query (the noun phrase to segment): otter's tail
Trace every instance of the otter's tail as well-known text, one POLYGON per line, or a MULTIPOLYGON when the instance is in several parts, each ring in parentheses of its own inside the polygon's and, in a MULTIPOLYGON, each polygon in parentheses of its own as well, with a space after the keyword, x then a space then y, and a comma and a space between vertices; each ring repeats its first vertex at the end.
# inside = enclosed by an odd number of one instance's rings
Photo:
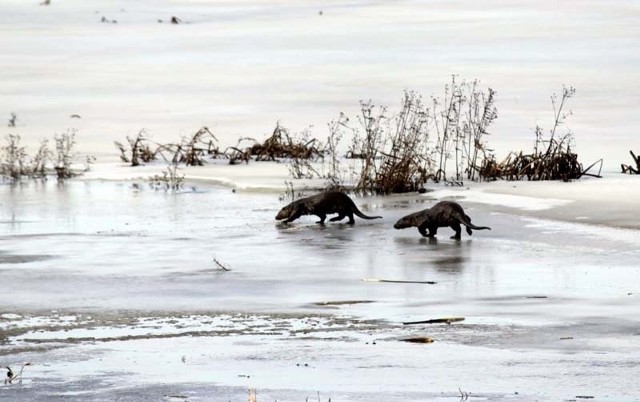
POLYGON ((354 205, 353 209, 353 213, 357 216, 363 219, 369 219, 367 220, 376 219, 382 219, 382 216, 370 216, 366 215, 363 213, 354 205))
POLYGON ((472 224, 470 219, 467 215, 461 216, 458 214, 456 214, 459 221, 463 224, 469 229, 480 230, 491 230, 491 228, 487 226, 477 226, 472 224))

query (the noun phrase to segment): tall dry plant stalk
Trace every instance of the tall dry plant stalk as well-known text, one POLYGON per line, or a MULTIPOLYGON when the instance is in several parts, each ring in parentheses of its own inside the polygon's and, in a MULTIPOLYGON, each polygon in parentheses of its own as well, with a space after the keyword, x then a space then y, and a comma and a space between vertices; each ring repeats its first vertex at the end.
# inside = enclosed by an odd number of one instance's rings
POLYGON ((393 120, 389 134, 389 140, 387 149, 381 153, 382 157, 380 168, 374 182, 373 192, 380 194, 396 193, 417 191, 422 188, 428 177, 430 164, 424 157, 425 147, 429 139, 428 124, 428 111, 422 103, 421 97, 415 92, 407 91, 404 95, 400 112, 393 120))
POLYGON ((357 182, 354 188, 356 192, 366 193, 369 192, 375 192, 376 182, 378 174, 378 162, 379 151, 383 149, 384 145, 384 134, 386 131, 385 127, 388 123, 388 119, 386 115, 387 110, 386 107, 377 107, 370 101, 366 102, 360 101, 360 115, 358 119, 360 126, 364 133, 361 136, 357 130, 354 133, 354 141, 348 157, 357 158, 361 160, 361 167, 357 182))
POLYGON ((475 181, 482 161, 487 157, 487 145, 485 136, 489 135, 488 128, 497 117, 497 109, 495 106, 495 99, 496 93, 493 89, 489 88, 487 94, 478 89, 478 82, 474 81, 469 87, 466 122, 463 130, 466 134, 466 166, 464 170, 469 180, 475 181))
POLYGON ((343 129, 350 129, 348 125, 349 119, 341 112, 337 120, 333 120, 328 124, 329 132, 324 152, 328 157, 328 168, 324 176, 326 180, 325 188, 328 190, 334 190, 345 191, 345 173, 341 167, 341 162, 339 146, 343 136, 343 129))
POLYGON ((6 142, 0 149, 1 150, 0 169, 0 174, 13 180, 17 180, 26 173, 25 168, 27 155, 24 147, 20 144, 21 139, 19 135, 8 134, 5 138, 6 142))
POLYGON ((62 134, 53 136, 56 148, 56 162, 54 167, 58 180, 64 180, 75 175, 72 170, 71 167, 73 156, 72 152, 75 145, 75 140, 76 130, 70 130, 62 134))

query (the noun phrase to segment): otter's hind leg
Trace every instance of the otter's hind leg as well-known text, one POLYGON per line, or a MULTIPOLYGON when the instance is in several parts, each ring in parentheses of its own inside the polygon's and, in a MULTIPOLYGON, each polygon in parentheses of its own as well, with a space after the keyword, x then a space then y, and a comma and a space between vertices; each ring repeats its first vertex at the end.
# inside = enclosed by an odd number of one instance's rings
MULTIPOLYGON (((465 213, 464 218, 465 218, 467 223, 470 224, 471 224, 471 218, 467 215, 465 213)), ((472 235, 472 229, 468 226, 466 226, 466 232, 469 234, 467 235, 472 235)))
POLYGON ((354 221, 353 213, 351 212, 347 213, 346 216, 348 216, 349 220, 347 223, 351 225, 355 224, 355 219, 354 221))
POLYGON ((347 216, 343 214, 339 214, 339 215, 328 220, 331 222, 339 221, 345 218, 347 216))
POLYGON ((461 227, 459 223, 454 223, 449 226, 456 232, 454 236, 451 236, 451 239, 461 240, 461 227))

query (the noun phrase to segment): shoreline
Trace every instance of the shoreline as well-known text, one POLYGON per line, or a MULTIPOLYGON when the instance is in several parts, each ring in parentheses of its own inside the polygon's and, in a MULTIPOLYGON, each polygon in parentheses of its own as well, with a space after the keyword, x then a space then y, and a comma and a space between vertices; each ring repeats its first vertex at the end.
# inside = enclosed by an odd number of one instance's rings
MULTIPOLYGON (((468 182, 460 187, 448 186, 442 183, 426 183, 428 192, 424 194, 408 193, 376 197, 392 199, 396 197, 424 197, 436 199, 460 199, 464 202, 486 205, 495 211, 505 208, 516 215, 567 222, 630 229, 640 229, 640 215, 636 204, 640 197, 640 176, 617 173, 604 173, 602 178, 585 178, 570 182, 546 181, 518 181, 468 182)), ((229 188, 234 191, 282 194, 286 191, 285 182, 292 182, 296 191, 313 193, 324 187, 325 179, 290 179, 286 163, 254 162, 241 165, 230 165, 226 163, 211 163, 204 166, 179 168, 179 173, 185 176, 185 187, 199 183, 229 188)), ((120 163, 98 163, 91 166, 91 170, 78 177, 79 180, 140 181, 149 182, 149 178, 160 173, 167 165, 155 164, 133 167, 120 163)))

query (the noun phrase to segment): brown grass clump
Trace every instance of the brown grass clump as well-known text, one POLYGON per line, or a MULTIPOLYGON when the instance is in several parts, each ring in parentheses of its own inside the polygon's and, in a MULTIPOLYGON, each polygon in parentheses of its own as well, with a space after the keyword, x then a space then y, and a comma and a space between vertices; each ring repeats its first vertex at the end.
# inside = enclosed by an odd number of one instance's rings
POLYGON ((273 131, 271 136, 265 140, 262 144, 257 143, 249 148, 249 154, 255 157, 255 161, 274 161, 279 158, 304 159, 317 159, 323 157, 322 147, 318 140, 314 138, 304 138, 300 140, 290 135, 288 130, 278 123, 273 131))
POLYGON ((206 127, 201 127, 195 134, 190 137, 183 137, 179 144, 169 144, 162 146, 162 151, 167 151, 172 155, 171 159, 172 163, 183 163, 187 166, 203 166, 206 157, 217 158, 225 156, 219 150, 217 144, 218 141, 214 134, 206 127))
POLYGON ((239 163, 243 163, 248 164, 251 159, 251 151, 249 147, 242 148, 241 144, 246 141, 251 141, 255 144, 255 140, 248 138, 240 138, 236 146, 227 147, 227 148, 224 152, 229 161, 229 164, 234 165, 239 163))
POLYGON ((203 166, 207 157, 214 158, 226 157, 224 153, 220 152, 217 145, 218 140, 212 132, 206 127, 202 127, 190 137, 183 137, 179 143, 158 144, 152 141, 148 138, 145 129, 141 130, 135 138, 126 137, 128 143, 128 147, 117 141, 114 142, 120 153, 120 158, 123 162, 132 164, 130 166, 138 166, 143 163, 148 163, 156 160, 159 154, 165 160, 174 164, 184 164, 187 166, 203 166))
POLYGON ((155 160, 158 152, 157 145, 152 149, 152 142, 147 138, 145 130, 141 129, 135 138, 126 137, 128 144, 128 148, 118 141, 113 142, 120 152, 120 158, 123 162, 132 164, 130 166, 138 166, 142 163, 148 163, 155 160))

